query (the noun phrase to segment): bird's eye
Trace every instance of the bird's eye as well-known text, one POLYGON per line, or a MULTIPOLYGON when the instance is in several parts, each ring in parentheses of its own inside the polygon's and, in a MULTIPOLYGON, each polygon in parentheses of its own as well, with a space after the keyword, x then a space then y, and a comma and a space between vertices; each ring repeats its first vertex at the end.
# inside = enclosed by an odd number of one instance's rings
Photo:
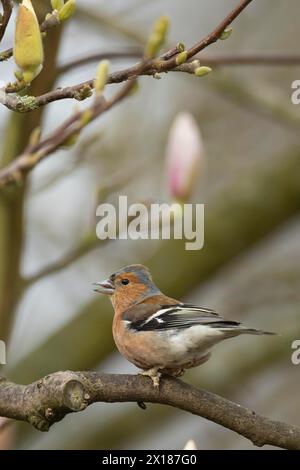
POLYGON ((124 285, 127 285, 129 282, 129 280, 127 279, 122 279, 121 283, 124 285))

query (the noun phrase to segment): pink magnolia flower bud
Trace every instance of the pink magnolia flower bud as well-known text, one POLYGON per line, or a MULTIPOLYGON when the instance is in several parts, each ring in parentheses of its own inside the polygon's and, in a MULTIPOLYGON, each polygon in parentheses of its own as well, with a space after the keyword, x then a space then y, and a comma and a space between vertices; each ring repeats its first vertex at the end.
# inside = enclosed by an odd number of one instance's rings
POLYGON ((199 172, 204 155, 203 140, 199 128, 195 119, 189 112, 181 112, 176 117, 171 127, 169 134, 166 152, 167 182, 169 192, 174 199, 184 202, 187 201, 191 195, 199 172))

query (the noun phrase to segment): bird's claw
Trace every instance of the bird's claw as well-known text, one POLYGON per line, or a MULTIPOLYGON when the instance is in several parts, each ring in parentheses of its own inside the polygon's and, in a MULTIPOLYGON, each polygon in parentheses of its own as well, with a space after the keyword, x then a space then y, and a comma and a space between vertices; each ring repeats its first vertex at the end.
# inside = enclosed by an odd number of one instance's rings
POLYGON ((150 378, 151 378, 154 387, 157 388, 159 387, 161 374, 157 368, 153 368, 148 370, 140 372, 140 375, 146 376, 150 378))

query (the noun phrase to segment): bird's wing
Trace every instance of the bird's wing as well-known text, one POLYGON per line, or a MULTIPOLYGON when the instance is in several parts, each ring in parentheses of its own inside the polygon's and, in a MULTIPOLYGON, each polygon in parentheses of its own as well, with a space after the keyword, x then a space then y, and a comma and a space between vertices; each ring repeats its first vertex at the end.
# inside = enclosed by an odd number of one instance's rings
POLYGON ((186 304, 163 305, 151 304, 142 306, 140 305, 130 309, 124 319, 128 323, 128 327, 136 331, 145 331, 188 328, 192 326, 199 325, 208 326, 214 328, 231 328, 239 325, 239 323, 231 321, 227 321, 221 316, 213 310, 197 306, 186 304))

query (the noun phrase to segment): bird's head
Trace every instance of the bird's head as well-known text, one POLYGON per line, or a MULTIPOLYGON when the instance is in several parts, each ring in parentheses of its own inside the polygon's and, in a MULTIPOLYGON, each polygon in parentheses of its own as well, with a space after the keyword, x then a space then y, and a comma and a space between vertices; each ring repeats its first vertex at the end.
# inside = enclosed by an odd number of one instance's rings
POLYGON ((106 280, 95 283, 96 287, 95 291, 110 296, 114 308, 123 311, 132 306, 142 301, 148 297, 161 294, 160 291, 154 283, 152 279, 151 274, 147 267, 139 264, 135 264, 124 267, 113 274, 106 280))

